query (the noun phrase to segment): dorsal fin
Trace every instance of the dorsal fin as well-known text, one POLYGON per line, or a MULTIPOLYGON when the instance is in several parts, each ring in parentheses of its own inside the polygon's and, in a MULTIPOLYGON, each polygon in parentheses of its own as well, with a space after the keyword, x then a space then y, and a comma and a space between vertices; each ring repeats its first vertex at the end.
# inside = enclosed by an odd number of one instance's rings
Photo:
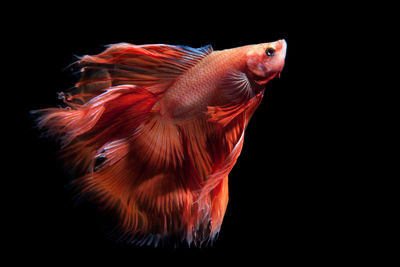
POLYGON ((74 89, 68 94, 66 100, 78 104, 82 104, 99 94, 105 89, 113 86, 126 85, 136 85, 145 87, 150 91, 154 93, 159 93, 164 91, 171 83, 175 78, 193 66, 213 51, 212 47, 209 45, 197 49, 186 46, 177 46, 160 44, 154 45, 136 45, 125 43, 110 45, 105 51, 97 55, 91 56, 84 56, 77 63, 81 70, 82 74, 74 89))

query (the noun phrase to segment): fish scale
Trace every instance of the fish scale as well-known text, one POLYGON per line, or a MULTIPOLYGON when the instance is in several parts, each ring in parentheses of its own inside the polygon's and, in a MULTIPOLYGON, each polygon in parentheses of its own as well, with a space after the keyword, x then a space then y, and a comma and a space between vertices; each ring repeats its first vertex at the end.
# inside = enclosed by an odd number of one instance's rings
POLYGON ((231 49, 227 50, 212 52, 196 65, 187 71, 177 79, 160 101, 161 109, 162 114, 168 114, 169 117, 179 120, 184 120, 205 111, 207 106, 212 105, 219 101, 221 97, 219 86, 221 82, 221 77, 225 76, 228 71, 238 65, 243 64, 242 58, 245 54, 245 50, 236 50, 231 49))

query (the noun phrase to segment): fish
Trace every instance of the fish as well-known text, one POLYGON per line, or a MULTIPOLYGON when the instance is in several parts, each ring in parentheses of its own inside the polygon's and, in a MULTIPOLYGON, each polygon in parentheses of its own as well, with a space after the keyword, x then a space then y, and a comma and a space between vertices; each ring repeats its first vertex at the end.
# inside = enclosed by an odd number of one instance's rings
POLYGON ((166 240, 174 240, 179 243, 201 245, 215 241, 220 231, 229 199, 228 188, 228 177, 242 150, 245 131, 250 119, 261 102, 267 83, 280 75, 285 63, 287 45, 285 39, 263 43, 216 51, 209 45, 200 48, 178 45, 155 44, 137 45, 126 43, 111 44, 101 54, 81 56, 74 64, 80 71, 80 78, 72 89, 59 94, 66 106, 55 108, 47 108, 34 111, 38 127, 61 144, 60 153, 62 161, 78 176, 71 182, 79 189, 79 194, 86 195, 104 212, 111 212, 118 218, 116 227, 120 230, 119 239, 132 244, 157 246, 166 240))

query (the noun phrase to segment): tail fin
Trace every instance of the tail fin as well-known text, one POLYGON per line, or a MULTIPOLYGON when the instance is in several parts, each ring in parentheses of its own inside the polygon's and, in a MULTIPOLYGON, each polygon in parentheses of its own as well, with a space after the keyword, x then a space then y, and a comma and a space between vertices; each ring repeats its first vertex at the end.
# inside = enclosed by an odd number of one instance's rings
MULTIPOLYGON (((125 138, 135 132, 143 121, 147 118, 152 107, 157 100, 157 96, 142 87, 130 85, 125 85, 108 88, 105 92, 82 105, 66 102, 69 106, 65 108, 51 108, 33 111, 32 113, 37 116, 37 121, 39 128, 44 129, 48 135, 52 136, 60 140, 63 147, 63 155, 79 155, 79 160, 71 163, 73 165, 77 165, 81 162, 93 163, 94 159, 93 156, 97 149, 104 147, 107 144, 121 138, 125 138)), ((90 167, 86 163, 85 168, 90 167)))
MULTIPOLYGON (((192 187, 188 173, 193 173, 184 166, 189 161, 183 157, 185 153, 182 144, 180 127, 165 119, 152 109, 158 99, 157 95, 140 86, 125 85, 111 88, 82 105, 75 104, 68 109, 47 109, 37 112, 40 116, 38 120, 39 126, 46 129, 52 134, 59 137, 63 144, 63 157, 69 160, 69 164, 85 173, 73 182, 81 188, 82 193, 90 193, 96 202, 102 203, 102 207, 117 211, 125 240, 141 244, 149 242, 155 244, 166 238, 172 238, 194 242, 200 242, 209 238, 208 222, 199 222, 198 210, 195 202, 197 194, 192 187)), ((221 202, 218 198, 214 203, 221 202)), ((219 213, 215 208, 215 214, 219 213)))

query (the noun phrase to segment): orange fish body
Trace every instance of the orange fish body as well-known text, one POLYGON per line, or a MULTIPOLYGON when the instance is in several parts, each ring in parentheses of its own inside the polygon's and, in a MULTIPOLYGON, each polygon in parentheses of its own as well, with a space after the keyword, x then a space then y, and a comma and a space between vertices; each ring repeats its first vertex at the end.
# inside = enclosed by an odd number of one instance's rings
POLYGON ((221 51, 213 51, 210 46, 197 49, 183 46, 114 44, 97 56, 85 56, 78 63, 83 74, 72 92, 62 95, 68 107, 64 109, 52 108, 39 110, 38 125, 62 140, 63 148, 62 154, 67 164, 83 174, 74 181, 83 193, 88 193, 103 207, 113 210, 119 216, 120 228, 127 241, 142 244, 158 244, 160 240, 171 239, 197 244, 214 239, 220 229, 228 201, 228 175, 241 152, 245 129, 250 118, 262 99, 265 83, 279 75, 283 67, 286 51, 286 41, 280 40, 276 42, 245 46, 221 51))

